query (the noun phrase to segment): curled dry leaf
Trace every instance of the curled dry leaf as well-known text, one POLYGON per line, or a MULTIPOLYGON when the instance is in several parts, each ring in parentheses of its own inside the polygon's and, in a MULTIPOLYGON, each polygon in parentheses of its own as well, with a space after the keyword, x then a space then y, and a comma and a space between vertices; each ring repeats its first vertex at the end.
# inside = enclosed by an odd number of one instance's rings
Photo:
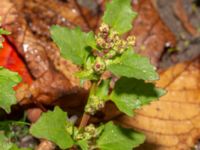
POLYGON ((160 74, 161 76, 160 80, 157 82, 157 86, 161 87, 166 88, 168 92, 165 96, 161 97, 159 101, 155 102, 148 106, 143 107, 142 109, 137 111, 136 116, 133 118, 123 116, 117 120, 125 125, 130 127, 135 128, 143 132, 147 135, 147 143, 140 149, 165 150, 188 150, 192 148, 195 144, 200 136, 200 59, 197 59, 192 62, 179 64, 171 68, 160 74))

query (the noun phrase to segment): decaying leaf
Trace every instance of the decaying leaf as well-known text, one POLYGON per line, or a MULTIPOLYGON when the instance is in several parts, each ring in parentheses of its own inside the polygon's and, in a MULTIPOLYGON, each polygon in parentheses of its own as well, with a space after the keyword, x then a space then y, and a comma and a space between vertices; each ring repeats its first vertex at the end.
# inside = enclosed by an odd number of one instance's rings
POLYGON ((130 33, 131 35, 135 35, 136 37, 136 51, 150 58, 152 63, 156 65, 157 65, 160 58, 166 45, 174 46, 176 42, 176 38, 172 32, 169 29, 163 22, 159 15, 159 14, 154 7, 154 6, 150 0, 142 0, 138 1, 133 1, 133 8, 137 13, 138 11, 138 16, 136 20, 135 20, 133 24, 133 28, 130 33))
POLYGON ((179 64, 161 73, 161 78, 158 82, 156 86, 166 88, 168 92, 165 96, 161 97, 159 101, 153 102, 151 105, 143 107, 142 109, 137 111, 137 115, 132 118, 124 116, 120 117, 119 121, 126 125, 134 128, 145 133, 147 137, 147 143, 140 149, 157 150, 188 150, 192 148, 195 144, 200 136, 200 59, 197 59, 192 62, 179 64))

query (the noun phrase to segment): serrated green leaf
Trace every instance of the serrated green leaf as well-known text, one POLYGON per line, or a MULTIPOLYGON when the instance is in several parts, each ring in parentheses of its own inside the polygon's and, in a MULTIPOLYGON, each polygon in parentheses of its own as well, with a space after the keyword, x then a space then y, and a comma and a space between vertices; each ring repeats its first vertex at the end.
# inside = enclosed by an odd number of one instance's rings
POLYGON ((14 92, 13 87, 17 85, 20 81, 21 83, 21 77, 17 74, 19 73, 13 72, 0 66, 0 107, 4 109, 7 113, 9 113, 11 109, 10 110, 11 105, 15 104, 17 103, 15 95, 15 90, 14 92))
POLYGON ((54 111, 48 111, 47 113, 43 113, 42 115, 36 123, 32 125, 30 129, 30 133, 34 136, 38 138, 41 138, 46 139, 53 142, 58 145, 61 149, 65 149, 70 148, 73 144, 74 143, 70 135, 65 129, 67 122, 67 113, 62 111, 59 107, 55 107, 54 111))
POLYGON ((103 17, 103 22, 104 22, 112 27, 112 29, 116 31, 120 34, 122 34, 128 31, 132 28, 132 22, 134 18, 135 18, 137 14, 136 13, 132 11, 131 4, 131 0, 112 0, 111 2, 106 5, 106 10, 103 17))
POLYGON ((134 131, 130 129, 126 129, 119 126, 115 125, 111 122, 110 122, 105 125, 105 127, 103 133, 102 133, 97 141, 97 145, 99 149, 104 150, 131 150, 136 147, 143 143, 145 139, 145 136, 142 134, 134 131))
POLYGON ((130 50, 129 50, 123 54, 120 58, 117 58, 117 61, 115 61, 107 66, 107 69, 117 76, 121 76, 126 77, 139 79, 148 80, 155 80, 159 79, 159 77, 155 70, 153 65, 151 65, 148 59, 148 58, 136 54, 130 50))
POLYGON ((71 29, 64 27, 56 26, 52 26, 50 30, 51 32, 51 36, 54 41, 60 49, 61 55, 63 57, 70 60, 74 63, 78 65, 82 65, 85 63, 91 49, 91 47, 95 47, 96 44, 93 32, 87 32, 89 33, 82 32, 80 28, 71 29))
POLYGON ((122 78, 117 81, 113 90, 111 94, 110 95, 110 99, 115 103, 119 110, 130 116, 132 116, 134 112, 132 111, 135 109, 139 108, 144 105, 147 104, 148 104, 152 101, 157 99, 161 96, 165 94, 165 92, 164 90, 160 88, 156 88, 153 83, 146 83, 142 80, 138 80, 133 78, 122 78))

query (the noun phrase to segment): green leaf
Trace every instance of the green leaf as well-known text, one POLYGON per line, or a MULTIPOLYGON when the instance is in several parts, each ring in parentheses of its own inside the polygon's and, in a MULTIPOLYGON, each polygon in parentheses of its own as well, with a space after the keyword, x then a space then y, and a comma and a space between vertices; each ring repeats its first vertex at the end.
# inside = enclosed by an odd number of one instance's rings
POLYGON ((1 121, 0 124, 0 131, 4 131, 4 133, 10 132, 10 128, 11 122, 9 121, 1 121))
POLYGON ((46 139, 53 142, 58 145, 61 149, 65 149, 69 148, 73 145, 73 141, 70 135, 65 129, 65 128, 67 124, 67 113, 62 111, 59 107, 55 107, 54 111, 48 111, 47 113, 43 113, 39 120, 34 124, 32 125, 30 129, 30 133, 34 136, 38 138, 41 138, 46 139))
POLYGON ((132 11, 131 4, 131 0, 112 0, 111 2, 106 5, 106 10, 103 17, 103 22, 104 22, 112 27, 112 29, 116 31, 120 34, 122 34, 128 31, 132 28, 132 22, 135 17, 136 17, 136 13, 132 11))
POLYGON ((17 85, 20 81, 21 83, 21 77, 17 74, 19 73, 13 72, 0 66, 0 107, 2 108, 8 113, 12 110, 10 109, 11 105, 12 105, 17 103, 15 95, 15 90, 14 92, 13 87, 17 85))
POLYGON ((97 145, 99 149, 104 150, 131 150, 136 147, 143 143, 145 139, 145 136, 142 134, 134 131, 130 129, 126 129, 119 126, 115 125, 111 122, 110 122, 106 124, 103 133, 102 133, 97 141, 97 145))
POLYGON ((64 27, 56 26, 52 26, 50 32, 51 30, 51 36, 54 41, 60 49, 61 53, 61 56, 72 61, 74 63, 78 65, 82 65, 85 63, 91 49, 91 47, 95 47, 96 45, 96 44, 93 32, 87 32, 89 33, 82 32, 80 28, 71 29, 64 27))
POLYGON ((11 149, 8 150, 33 150, 30 148, 20 148, 16 145, 14 144, 11 149))
POLYGON ((86 140, 79 140, 81 141, 77 141, 76 144, 77 145, 82 149, 80 150, 88 150, 89 148, 88 141, 86 140))
POLYGON ((3 150, 10 150, 12 148, 13 144, 11 143, 10 142, 2 132, 0 132, 0 148, 3 150))
POLYGON ((165 92, 163 89, 157 88, 151 83, 146 83, 142 80, 138 80, 133 78, 120 78, 116 83, 114 88, 111 94, 110 95, 110 99, 115 103, 119 110, 130 116, 134 115, 133 114, 133 110, 139 108, 143 105, 148 104, 152 101, 157 99, 161 96, 165 94, 165 92))
POLYGON ((118 57, 116 62, 114 59, 113 63, 109 64, 108 63, 107 69, 117 76, 122 76, 132 78, 147 80, 155 80, 159 79, 159 77, 155 70, 153 64, 152 66, 147 58, 134 53, 132 50, 129 50, 123 54, 119 59, 118 57))

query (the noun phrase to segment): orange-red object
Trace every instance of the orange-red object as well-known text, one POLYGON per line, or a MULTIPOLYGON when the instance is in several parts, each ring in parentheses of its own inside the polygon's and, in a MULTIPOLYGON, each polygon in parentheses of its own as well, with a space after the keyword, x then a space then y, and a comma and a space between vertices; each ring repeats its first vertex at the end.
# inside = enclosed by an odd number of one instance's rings
POLYGON ((21 59, 18 55, 14 48, 6 41, 3 43, 3 47, 4 48, 0 49, 0 66, 4 66, 6 68, 19 73, 21 76, 23 80, 23 82, 30 84, 31 84, 32 80, 32 79, 25 65, 21 59))

